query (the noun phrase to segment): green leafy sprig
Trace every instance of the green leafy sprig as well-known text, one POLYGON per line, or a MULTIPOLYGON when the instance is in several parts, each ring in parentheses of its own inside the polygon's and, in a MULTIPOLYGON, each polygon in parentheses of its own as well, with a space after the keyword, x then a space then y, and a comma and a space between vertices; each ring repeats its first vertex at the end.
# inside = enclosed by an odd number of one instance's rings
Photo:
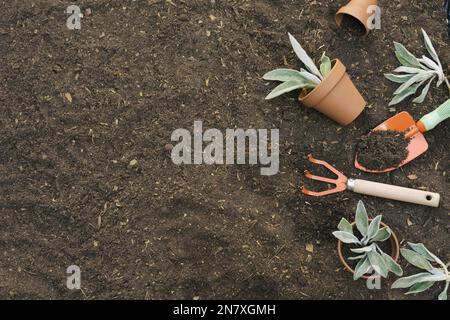
POLYGON ((423 292, 433 286, 437 282, 445 281, 444 290, 439 294, 438 299, 441 300, 447 300, 447 293, 450 283, 450 274, 448 269, 448 265, 444 264, 444 262, 431 252, 421 243, 416 244, 414 243, 407 243, 412 250, 408 249, 401 249, 402 256, 412 265, 425 271, 411 276, 400 278, 392 284, 392 288, 410 288, 406 294, 411 294, 423 292), (433 266, 434 263, 437 267, 433 266))
POLYGON ((442 65, 435 49, 427 33, 422 29, 425 46, 431 58, 424 55, 420 58, 416 57, 401 44, 394 41, 395 50, 395 54, 397 58, 402 65, 393 71, 399 74, 388 73, 384 76, 392 82, 402 84, 394 91, 394 96, 388 105, 394 105, 399 103, 409 96, 416 94, 417 90, 423 86, 421 93, 413 101, 413 103, 421 103, 425 100, 433 80, 437 78, 436 86, 438 87, 445 82, 450 92, 450 84, 443 70, 442 65))

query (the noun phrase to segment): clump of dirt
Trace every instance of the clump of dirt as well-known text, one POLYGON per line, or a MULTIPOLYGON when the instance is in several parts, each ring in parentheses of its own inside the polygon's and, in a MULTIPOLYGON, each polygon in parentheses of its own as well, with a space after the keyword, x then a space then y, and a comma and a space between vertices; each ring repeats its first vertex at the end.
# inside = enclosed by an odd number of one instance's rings
POLYGON ((358 162, 366 168, 372 170, 381 170, 397 166, 408 157, 408 152, 407 148, 410 139, 405 138, 404 132, 389 130, 387 131, 375 131, 364 137, 362 139, 358 147, 358 162))

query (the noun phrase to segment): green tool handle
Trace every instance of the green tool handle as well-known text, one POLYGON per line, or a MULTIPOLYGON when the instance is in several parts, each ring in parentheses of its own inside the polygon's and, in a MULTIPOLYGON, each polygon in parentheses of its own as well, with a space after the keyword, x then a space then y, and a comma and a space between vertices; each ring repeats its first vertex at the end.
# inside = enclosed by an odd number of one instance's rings
POLYGON ((423 124, 424 128, 424 132, 431 130, 437 126, 440 123, 450 117, 450 99, 449 99, 435 110, 429 113, 422 117, 419 121, 423 124))

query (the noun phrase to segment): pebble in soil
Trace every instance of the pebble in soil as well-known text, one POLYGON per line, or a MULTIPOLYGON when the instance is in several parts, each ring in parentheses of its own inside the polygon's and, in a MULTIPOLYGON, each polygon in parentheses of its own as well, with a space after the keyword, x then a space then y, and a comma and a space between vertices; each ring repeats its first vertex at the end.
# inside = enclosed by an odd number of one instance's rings
POLYGON ((407 149, 410 139, 405 138, 404 132, 388 130, 389 131, 375 131, 366 136, 364 136, 358 146, 358 162, 367 169, 372 170, 382 170, 398 166, 407 158, 408 154, 408 149, 407 149))

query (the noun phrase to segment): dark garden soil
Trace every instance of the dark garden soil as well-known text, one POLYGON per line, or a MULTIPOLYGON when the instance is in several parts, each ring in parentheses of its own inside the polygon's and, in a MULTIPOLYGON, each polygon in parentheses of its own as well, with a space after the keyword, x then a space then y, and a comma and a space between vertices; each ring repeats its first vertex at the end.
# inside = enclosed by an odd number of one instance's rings
POLYGON ((410 139, 405 138, 405 133, 391 130, 385 131, 374 131, 363 137, 357 147, 358 162, 367 169, 374 170, 382 170, 398 166, 407 158, 409 152, 407 148, 410 141, 410 139))
MULTIPOLYGON (((427 30, 446 67, 450 59, 442 0, 404 0, 382 1, 382 28, 365 37, 336 28, 334 13, 347 1, 241 0, 141 0, 76 0, 84 12, 80 31, 67 30, 65 10, 71 2, 56 0, 0 0, 0 298, 153 299, 171 298, 230 299, 250 298, 299 299, 435 299, 441 288, 437 286, 418 296, 404 296, 402 291, 387 289, 394 279, 391 275, 380 290, 368 290, 363 281, 354 282, 338 261, 336 240, 332 235, 341 217, 351 220, 358 200, 363 199, 371 215, 383 214, 383 221, 392 227, 402 241, 422 242, 445 261, 450 260, 450 204, 449 121, 426 134, 431 149, 415 161, 389 174, 366 174, 353 168, 356 143, 373 127, 399 111, 407 110, 417 119, 445 101, 449 95, 444 86, 432 88, 424 103, 416 106, 408 100, 391 109, 387 105, 396 86, 382 76, 399 65, 393 53, 393 40, 403 43, 415 54, 425 54, 419 27, 427 30), (316 60, 325 50, 330 57, 340 59, 369 104, 357 121, 344 128, 298 102, 295 92, 267 102, 263 99, 276 84, 263 81, 261 75, 277 67, 299 68, 286 34, 290 31, 316 60), (194 120, 202 120, 204 128, 280 128, 280 172, 273 176, 261 176, 258 165, 174 165, 170 159, 171 133, 179 127, 192 131, 194 120), (308 166, 307 153, 328 161, 350 176, 438 192, 443 196, 439 209, 362 196, 346 192, 322 198, 303 196, 298 189, 305 181, 303 172, 308 166), (66 289, 66 267, 78 264, 82 272, 82 292, 66 289)), ((406 275, 416 270, 406 266, 406 275)))

